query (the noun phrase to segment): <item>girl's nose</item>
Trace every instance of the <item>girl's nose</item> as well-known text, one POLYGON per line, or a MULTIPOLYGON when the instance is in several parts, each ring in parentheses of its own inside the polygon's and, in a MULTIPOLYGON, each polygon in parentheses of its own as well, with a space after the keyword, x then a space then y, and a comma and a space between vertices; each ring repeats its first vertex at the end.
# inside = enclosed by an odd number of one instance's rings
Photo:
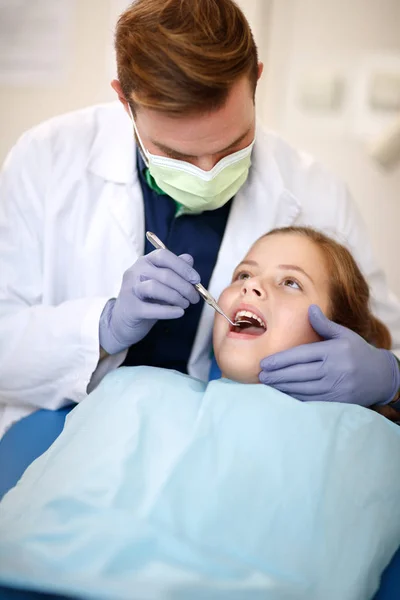
POLYGON ((259 281, 255 278, 250 278, 252 279, 245 280, 242 287, 241 292, 242 296, 252 297, 253 296, 260 298, 267 296, 265 292, 259 281))

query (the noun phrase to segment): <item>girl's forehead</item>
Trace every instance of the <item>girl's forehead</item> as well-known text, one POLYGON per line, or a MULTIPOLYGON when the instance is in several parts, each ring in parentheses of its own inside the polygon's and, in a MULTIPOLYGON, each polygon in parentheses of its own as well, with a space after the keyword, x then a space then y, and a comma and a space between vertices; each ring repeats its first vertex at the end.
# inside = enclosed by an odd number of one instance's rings
POLYGON ((317 244, 312 240, 300 234, 292 233, 278 233, 258 239, 249 251, 244 260, 254 261, 261 270, 273 269, 281 265, 294 265, 299 267, 308 273, 315 282, 326 283, 329 278, 329 270, 326 258, 323 252, 317 244))
POLYGON ((321 253, 317 245, 311 240, 303 235, 292 233, 277 233, 271 235, 265 236, 256 241, 249 251, 246 257, 255 260, 259 260, 265 262, 271 262, 272 259, 277 259, 281 261, 289 257, 292 261, 297 258, 297 260, 310 258, 315 260, 316 256, 321 253))

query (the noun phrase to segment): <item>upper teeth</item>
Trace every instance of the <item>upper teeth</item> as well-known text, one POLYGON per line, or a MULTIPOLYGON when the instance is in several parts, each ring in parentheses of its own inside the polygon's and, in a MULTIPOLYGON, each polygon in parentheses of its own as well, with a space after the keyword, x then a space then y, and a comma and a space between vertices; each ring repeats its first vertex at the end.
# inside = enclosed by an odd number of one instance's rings
POLYGON ((259 322, 261 326, 265 329, 266 329, 266 325, 264 321, 257 315, 249 311, 245 310, 240 310, 236 313, 235 317, 235 321, 237 321, 241 319, 242 318, 251 318, 259 322))

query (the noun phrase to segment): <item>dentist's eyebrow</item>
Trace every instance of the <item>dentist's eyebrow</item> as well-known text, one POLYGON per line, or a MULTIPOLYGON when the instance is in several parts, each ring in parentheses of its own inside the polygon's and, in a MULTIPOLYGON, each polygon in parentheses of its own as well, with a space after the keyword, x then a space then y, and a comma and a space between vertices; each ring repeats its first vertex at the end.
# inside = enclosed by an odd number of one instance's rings
POLYGON ((278 265, 278 268, 282 270, 290 270, 299 272, 303 274, 314 284, 314 282, 310 275, 300 267, 296 265, 288 264, 280 264, 282 265, 278 265))
MULTIPOLYGON (((189 159, 198 158, 197 156, 188 154, 182 153, 152 139, 151 138, 150 142, 160 150, 166 154, 170 154, 175 156, 179 156, 181 158, 187 158, 189 159)), ((248 135, 252 128, 251 126, 233 142, 223 149, 222 149, 215 153, 216 154, 223 153, 235 147, 248 135)))

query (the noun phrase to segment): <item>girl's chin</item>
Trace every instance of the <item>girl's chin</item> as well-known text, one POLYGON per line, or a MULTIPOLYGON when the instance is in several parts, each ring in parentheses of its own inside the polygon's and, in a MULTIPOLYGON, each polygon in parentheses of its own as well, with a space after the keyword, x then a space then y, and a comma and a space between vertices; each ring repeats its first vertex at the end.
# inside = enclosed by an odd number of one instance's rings
POLYGON ((259 384, 260 382, 258 378, 258 374, 252 373, 246 373, 228 369, 228 370, 222 372, 221 377, 227 379, 240 383, 247 384, 259 384))
POLYGON ((215 344, 215 357, 223 378, 242 383, 253 384, 259 383, 259 374, 261 370, 260 365, 261 358, 264 358, 264 353, 260 352, 253 352, 245 351, 243 347, 238 348, 237 346, 233 347, 229 344, 215 344))

